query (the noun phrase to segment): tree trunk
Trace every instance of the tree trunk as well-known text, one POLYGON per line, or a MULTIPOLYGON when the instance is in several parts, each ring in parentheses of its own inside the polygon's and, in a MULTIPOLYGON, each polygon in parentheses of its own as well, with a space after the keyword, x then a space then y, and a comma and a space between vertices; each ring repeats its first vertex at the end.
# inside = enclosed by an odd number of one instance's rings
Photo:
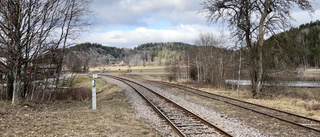
POLYGON ((239 57, 240 55, 239 60, 238 72, 238 76, 237 89, 236 90, 238 91, 240 85, 241 75, 241 69, 242 63, 241 58, 242 60, 241 52, 241 48, 240 50, 240 54, 239 57))
POLYGON ((20 80, 18 76, 18 68, 20 67, 15 66, 13 72, 14 73, 13 78, 13 93, 12 100, 12 104, 18 103, 19 99, 19 92, 20 84, 20 80))
POLYGON ((7 77, 7 91, 6 96, 7 94, 6 98, 7 100, 11 100, 13 95, 13 85, 14 81, 13 80, 12 75, 9 75, 12 73, 8 73, 6 77, 7 77))
POLYGON ((197 80, 199 84, 200 81, 200 72, 199 61, 197 57, 196 56, 196 60, 197 74, 197 80))
POLYGON ((262 88, 262 84, 263 68, 262 48, 263 42, 263 37, 262 40, 258 40, 258 44, 254 44, 252 48, 251 49, 251 58, 252 62, 251 66, 252 68, 251 72, 252 92, 253 97, 257 97, 258 94, 260 94, 262 88))
POLYGON ((256 55, 253 56, 253 64, 252 66, 253 70, 252 85, 252 89, 253 97, 257 97, 256 96, 261 93, 260 92, 262 88, 262 84, 263 68, 263 62, 262 51, 263 41, 263 37, 260 39, 259 37, 258 43, 255 48, 256 52, 252 53, 256 55))
POLYGON ((189 75, 190 68, 189 70, 190 66, 190 60, 188 55, 188 59, 187 72, 187 82, 189 82, 189 77, 190 73, 189 75))
POLYGON ((252 79, 252 93, 253 97, 257 97, 258 93, 259 95, 262 88, 262 76, 260 76, 261 74, 258 70, 253 72, 254 74, 252 75, 254 75, 252 79))
POLYGON ((265 27, 265 21, 269 13, 269 8, 271 3, 269 1, 265 1, 266 2, 264 4, 265 8, 261 16, 259 23, 259 30, 258 39, 256 47, 256 55, 253 57, 256 57, 252 60, 256 61, 254 63, 254 77, 252 85, 253 85, 253 96, 256 97, 260 92, 262 88, 262 84, 263 68, 263 59, 262 52, 264 41, 265 29, 267 29, 263 27, 265 27))

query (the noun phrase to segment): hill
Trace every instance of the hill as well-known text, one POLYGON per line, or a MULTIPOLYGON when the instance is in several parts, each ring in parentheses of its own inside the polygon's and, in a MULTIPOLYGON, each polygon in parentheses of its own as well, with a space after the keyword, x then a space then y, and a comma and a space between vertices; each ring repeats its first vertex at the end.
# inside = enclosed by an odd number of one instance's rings
POLYGON ((293 67, 320 67, 320 21, 316 21, 305 24, 300 25, 300 26, 286 31, 273 36, 266 40, 265 45, 269 48, 265 48, 265 56, 270 59, 265 60, 274 63, 268 63, 273 67, 278 67, 284 64, 288 64, 293 67))
POLYGON ((125 49, 123 48, 112 47, 104 46, 100 44, 94 43, 83 43, 69 48, 68 51, 77 51, 77 52, 81 51, 85 51, 89 52, 91 51, 95 51, 99 54, 104 55, 111 55, 115 58, 123 58, 121 57, 125 56, 125 49))
POLYGON ((194 46, 189 44, 178 42, 168 42, 166 43, 148 43, 140 45, 134 48, 134 52, 133 59, 129 60, 130 64, 135 65, 133 66, 141 65, 145 66, 146 65, 161 66, 166 64, 168 60, 173 58, 181 54, 186 51, 191 47, 194 46), (140 61, 140 63, 138 62, 136 61, 140 61))
POLYGON ((188 49, 194 45, 187 44, 180 42, 169 42, 165 43, 146 43, 138 46, 133 49, 125 48, 110 47, 95 43, 84 43, 68 48, 66 54, 66 67, 74 71, 79 71, 85 67, 95 67, 101 65, 111 65, 120 64, 118 65, 144 66, 148 65, 153 66, 158 66, 165 65, 168 59, 178 55, 188 49))

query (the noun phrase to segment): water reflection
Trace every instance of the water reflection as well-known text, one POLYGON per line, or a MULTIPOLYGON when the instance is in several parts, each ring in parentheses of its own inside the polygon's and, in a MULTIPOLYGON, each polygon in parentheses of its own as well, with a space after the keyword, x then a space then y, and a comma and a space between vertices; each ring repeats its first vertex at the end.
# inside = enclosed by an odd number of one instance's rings
MULTIPOLYGON (((298 87, 320 87, 320 82, 312 81, 280 81, 276 82, 270 83, 265 83, 262 85, 269 86, 281 86, 298 87)), ((249 80, 239 80, 241 81, 235 80, 226 80, 227 85, 228 84, 232 84, 237 85, 239 82, 239 85, 251 85, 251 81, 249 80)))

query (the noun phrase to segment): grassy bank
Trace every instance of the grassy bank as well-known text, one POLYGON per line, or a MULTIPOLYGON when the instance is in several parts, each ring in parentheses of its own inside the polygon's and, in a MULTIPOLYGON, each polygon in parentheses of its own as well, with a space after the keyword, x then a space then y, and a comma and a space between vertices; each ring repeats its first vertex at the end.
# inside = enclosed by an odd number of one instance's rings
MULTIPOLYGON (((131 73, 164 73, 165 71, 165 67, 163 66, 145 66, 147 67, 139 66, 134 66, 130 68, 127 67, 129 66, 113 66, 109 67, 105 67, 105 70, 106 72, 119 73, 119 68, 120 70, 120 72, 124 73, 128 71, 128 69, 132 71, 131 73)), ((89 72, 90 71, 95 71, 100 72, 102 68, 97 67, 95 68, 90 68, 89 72)))
POLYGON ((260 97, 256 99, 252 98, 252 97, 249 91, 244 91, 224 90, 208 88, 202 88, 202 90, 213 93, 221 95, 235 98, 249 102, 266 106, 277 109, 282 110, 304 116, 309 117, 320 120, 320 101, 317 99, 320 98, 319 91, 316 91, 316 89, 295 89, 289 90, 291 89, 286 89, 286 91, 272 91, 275 93, 269 93, 260 97))
MULTIPOLYGON (((68 100, 51 102, 51 103, 39 103, 25 101, 13 106, 11 105, 9 101, 0 101, 0 136, 157 136, 157 133, 134 114, 129 105, 122 91, 114 85, 106 83, 105 81, 98 79, 97 96, 97 110, 93 111, 91 108, 91 100, 81 101, 76 101, 68 100)), ((91 88, 91 77, 87 76, 80 76, 74 80, 74 87, 81 88, 91 88)))

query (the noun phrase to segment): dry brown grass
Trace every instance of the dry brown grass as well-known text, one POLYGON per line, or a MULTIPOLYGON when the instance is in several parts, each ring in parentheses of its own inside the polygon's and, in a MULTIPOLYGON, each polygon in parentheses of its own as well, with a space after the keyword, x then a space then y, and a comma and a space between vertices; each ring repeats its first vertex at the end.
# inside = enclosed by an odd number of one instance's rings
POLYGON ((254 103, 277 109, 282 110, 293 113, 309 117, 320 120, 320 101, 315 99, 307 100, 294 97, 284 96, 279 95, 279 96, 270 97, 254 99, 251 96, 250 92, 246 91, 233 91, 219 90, 207 88, 205 88, 201 90, 203 90, 217 94, 225 96, 227 96, 254 103))
POLYGON ((320 76, 320 69, 307 69, 302 72, 304 72, 304 76, 307 77, 314 77, 319 78, 320 76))
POLYGON ((320 104, 320 102, 315 100, 309 101, 298 99, 297 99, 286 97, 282 98, 272 99, 246 99, 246 101, 259 104, 270 107, 282 110, 293 113, 309 117, 314 118, 320 120, 320 110, 318 107, 320 104))
MULTIPOLYGON (((74 80, 73 81, 74 84, 73 85, 74 88, 90 88, 91 90, 92 86, 92 80, 93 80, 91 75, 82 75, 80 76, 76 76, 74 80)), ((97 86, 96 89, 98 92, 102 90, 102 88, 103 90, 106 85, 107 87, 107 85, 106 81, 105 81, 100 78, 99 78, 95 81, 97 82, 97 86)))
MULTIPOLYGON (((105 83, 96 91, 100 92, 97 96, 97 110, 93 111, 91 108, 91 101, 57 101, 53 103, 20 102, 20 104, 12 106, 10 102, 0 101, 0 136, 135 136, 159 136, 153 129, 146 125, 144 121, 136 117, 124 96, 123 92, 114 85, 105 83)), ((80 80, 85 84, 87 80, 80 80)))
MULTIPOLYGON (((163 66, 145 66, 147 67, 139 66, 133 66, 131 67, 132 73, 142 73, 140 72, 144 73, 147 72, 158 73, 165 72, 165 67, 163 66)), ((106 71, 119 72, 119 69, 121 70, 120 72, 124 73, 127 72, 128 66, 115 66, 107 67, 106 65, 106 71)), ((94 67, 96 68, 90 68, 89 71, 100 71, 100 68, 98 67, 94 67)))

